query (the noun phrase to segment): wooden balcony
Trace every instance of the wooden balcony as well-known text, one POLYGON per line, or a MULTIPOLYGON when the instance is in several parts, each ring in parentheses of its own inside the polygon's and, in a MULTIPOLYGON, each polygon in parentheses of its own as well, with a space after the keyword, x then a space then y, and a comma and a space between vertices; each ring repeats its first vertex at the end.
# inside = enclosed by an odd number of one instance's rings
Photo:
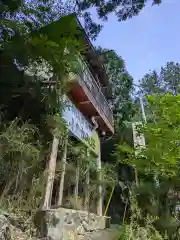
POLYGON ((110 134, 114 133, 113 113, 112 112, 105 97, 97 83, 88 68, 86 68, 82 73, 74 74, 70 74, 70 81, 71 85, 70 90, 68 95, 73 101, 84 115, 90 119, 94 116, 94 118, 98 124, 99 128, 101 132, 105 132, 106 134, 110 134))

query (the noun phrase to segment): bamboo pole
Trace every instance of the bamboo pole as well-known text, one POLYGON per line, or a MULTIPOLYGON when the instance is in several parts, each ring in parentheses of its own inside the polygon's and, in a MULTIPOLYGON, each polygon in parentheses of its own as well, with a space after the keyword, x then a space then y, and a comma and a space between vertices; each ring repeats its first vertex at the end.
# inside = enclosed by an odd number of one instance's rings
POLYGON ((113 193, 114 193, 115 185, 114 185, 111 191, 110 197, 109 197, 108 201, 104 214, 104 216, 106 216, 110 203, 112 199, 113 193))

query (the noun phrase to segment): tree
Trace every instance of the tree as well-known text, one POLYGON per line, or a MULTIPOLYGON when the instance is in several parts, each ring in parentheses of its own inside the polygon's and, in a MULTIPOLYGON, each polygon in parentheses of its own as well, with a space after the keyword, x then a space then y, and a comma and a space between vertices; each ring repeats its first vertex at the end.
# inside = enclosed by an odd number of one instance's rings
MULTIPOLYGON (((65 1, 59 0, 58 1, 54 0, 50 1, 51 0, 41 1, 38 2, 34 0, 28 1, 7 1, 3 0, 1 4, 1 8, 0 12, 2 20, 4 17, 9 20, 9 16, 13 17, 13 20, 18 18, 21 22, 26 22, 31 29, 35 27, 33 26, 39 27, 43 25, 51 22, 69 14, 76 14, 83 19, 85 24, 85 28, 89 36, 93 39, 95 39, 102 28, 102 25, 94 22, 92 17, 90 13, 90 8, 95 8, 97 13, 98 17, 103 20, 108 20, 108 14, 113 12, 116 14, 118 21, 123 21, 139 14, 140 11, 145 7, 147 0, 141 0, 143 1, 135 0, 131 0, 123 1, 125 0, 115 1, 110 0, 108 1, 101 1, 87 0, 89 1, 81 0, 76 1, 74 0, 69 0, 65 1)), ((152 0, 152 4, 159 4, 162 0, 152 0)))
POLYGON ((166 66, 161 68, 160 76, 164 84, 164 88, 166 92, 169 92, 173 94, 174 95, 176 95, 180 93, 180 64, 178 63, 171 62, 167 62, 166 66))
MULTIPOLYGON (((141 166, 141 170, 139 169, 140 186, 136 193, 139 206, 142 210, 143 217, 147 216, 147 213, 153 215, 158 216, 159 220, 153 222, 154 226, 163 233, 166 231, 170 239, 174 236, 175 239, 179 238, 178 231, 179 226, 177 221, 178 217, 175 209, 179 201, 179 196, 178 192, 179 184, 178 163, 179 159, 178 152, 177 143, 175 143, 179 137, 178 134, 178 113, 175 113, 175 108, 178 108, 178 97, 172 97, 174 96, 178 96, 179 90, 179 63, 169 62, 163 67, 162 67, 159 73, 154 71, 146 74, 140 82, 140 90, 138 94, 143 97, 147 121, 148 123, 143 132, 144 132, 146 139, 147 147, 145 151, 145 158, 142 158, 139 162, 133 163, 141 166), (157 97, 150 97, 148 102, 145 96, 150 95, 157 94, 157 97), (147 172, 147 164, 152 167, 147 174, 147 172), (162 171, 163 173, 166 176, 162 176, 162 171), (169 96, 167 93, 173 94, 169 96), (175 122, 171 122, 174 118, 175 122), (141 199, 145 199, 142 202, 141 199)), ((140 120, 140 114, 138 113, 137 119, 140 120)), ((138 105, 136 109, 140 108, 138 105)))
POLYGON ((142 156, 146 158, 146 161, 143 160, 143 158, 140 160, 134 160, 139 162, 139 171, 142 166, 142 171, 146 171, 147 175, 149 173, 158 172, 160 176, 164 177, 170 177, 174 175, 177 175, 178 171, 178 162, 180 151, 179 153, 178 142, 180 132, 178 126, 180 121, 179 114, 179 96, 176 97, 169 94, 162 96, 149 96, 148 101, 152 107, 154 115, 154 123, 148 123, 145 127, 143 131, 147 142, 147 146, 141 153, 142 156))
POLYGON ((156 94, 163 95, 166 93, 170 93, 174 95, 176 95, 180 93, 180 67, 179 63, 169 62, 167 62, 165 66, 161 68, 160 72, 154 71, 152 71, 144 76, 140 81, 139 84, 139 89, 137 93, 137 95, 135 99, 135 103, 137 110, 136 109, 136 114, 134 117, 134 121, 138 120, 136 121, 142 120, 140 111, 139 98, 141 97, 144 103, 146 115, 147 120, 153 122, 153 112, 151 108, 151 107, 146 100, 146 96, 148 95, 152 95, 156 94))
MULTIPOLYGON (((145 7, 147 0, 131 0, 123 1, 125 0, 115 1, 111 0, 105 1, 100 1, 88 0, 86 1, 82 0, 78 0, 77 3, 77 7, 78 11, 83 12, 84 12, 84 16, 87 23, 91 23, 88 25, 91 26, 90 31, 93 31, 94 27, 97 30, 97 25, 92 22, 92 19, 88 9, 95 8, 97 14, 99 18, 103 20, 107 20, 108 18, 108 14, 113 13, 117 16, 118 21, 123 21, 133 17, 134 16, 138 15, 141 10, 145 7)), ((160 0, 153 0, 152 2, 153 6, 154 4, 158 4, 162 1, 160 0)), ((99 25, 98 30, 101 30, 101 25, 100 27, 99 25)))
POLYGON ((140 81, 140 85, 139 88, 140 86, 139 94, 144 96, 145 95, 150 95, 158 93, 161 93, 163 90, 163 83, 160 77, 156 71, 153 71, 149 73, 144 76, 140 81))
POLYGON ((168 92, 174 95, 175 95, 179 94, 180 90, 180 67, 179 63, 169 62, 168 61, 164 67, 161 67, 161 69, 159 73, 157 71, 153 71, 147 74, 140 80, 140 85, 139 83, 140 89, 138 95, 144 96, 146 95, 159 94, 163 94, 168 92))
MULTIPOLYGON (((40 154, 41 144, 37 140, 35 143, 33 136, 35 134, 37 134, 38 129, 35 128, 35 126, 25 123, 19 126, 18 118, 12 122, 5 125, 1 126, 0 142, 1 154, 0 156, 1 160, 0 166, 1 174, 0 191, 1 195, 0 199, 2 200, 6 195, 12 188, 14 186, 12 193, 20 192, 20 187, 22 192, 28 186, 26 186, 28 178, 27 169, 29 167, 31 172, 36 164, 37 161, 39 165, 39 169, 41 169, 41 159, 40 154)), ((37 172, 34 172, 34 176, 35 176, 37 172)))
MULTIPOLYGON (((132 142, 132 138, 131 129, 127 123, 130 120, 134 113, 132 100, 131 95, 133 88, 133 79, 129 74, 126 69, 124 60, 118 55, 115 51, 107 49, 103 49, 99 47, 96 51, 99 53, 99 57, 104 64, 109 81, 110 89, 112 89, 111 94, 112 98, 108 101, 112 109, 114 117, 115 134, 109 139, 102 142, 102 161, 115 166, 115 171, 118 176, 119 181, 127 182, 128 176, 132 175, 125 165, 117 164, 117 159, 115 155, 116 145, 120 142, 128 142, 130 145, 132 142)), ((112 216, 114 222, 119 222, 122 216, 120 216, 123 211, 124 205, 121 195, 122 193, 120 185, 116 181, 115 188, 111 203, 109 204, 108 214, 112 216), (119 199, 122 199, 121 204, 119 204, 119 199), (118 211, 118 219, 116 216, 118 211)), ((105 202, 107 202, 112 189, 112 185, 106 192, 105 202)))
POLYGON ((105 67, 106 72, 108 76, 110 87, 111 92, 112 90, 112 96, 109 102, 113 111, 115 119, 119 119, 119 122, 123 121, 124 119, 131 118, 130 111, 132 102, 131 99, 131 94, 133 87, 133 82, 132 78, 128 73, 125 67, 125 63, 124 61, 115 51, 107 49, 103 49, 99 47, 97 50, 103 63, 105 67))
POLYGON ((124 122, 130 120, 133 113, 131 94, 133 87, 133 79, 128 73, 125 67, 125 63, 123 59, 115 53, 115 51, 107 49, 103 49, 99 47, 97 50, 103 63, 104 64, 109 81, 110 89, 112 89, 111 96, 109 103, 112 109, 115 121, 115 133, 112 139, 108 141, 103 144, 104 149, 102 157, 103 159, 108 156, 112 159, 111 153, 113 153, 115 144, 121 139, 122 135, 123 128, 125 128, 124 122))
POLYGON ((140 150, 139 154, 135 155, 133 150, 127 147, 118 146, 118 151, 126 151, 127 157, 125 163, 136 166, 138 172, 140 184, 138 188, 136 188, 136 198, 141 211, 141 220, 146 218, 150 213, 154 218, 153 225, 164 234, 167 232, 169 239, 173 239, 173 235, 175 235, 175 239, 178 239, 178 218, 176 214, 176 206, 179 200, 179 163, 180 155, 179 142, 180 132, 179 128, 180 120, 179 106, 180 102, 180 95, 174 96, 170 94, 166 94, 162 96, 157 95, 153 96, 149 96, 148 101, 154 114, 154 122, 149 122, 139 129, 139 133, 144 134, 146 141, 146 147, 140 150), (159 182, 155 182, 157 178, 159 182))

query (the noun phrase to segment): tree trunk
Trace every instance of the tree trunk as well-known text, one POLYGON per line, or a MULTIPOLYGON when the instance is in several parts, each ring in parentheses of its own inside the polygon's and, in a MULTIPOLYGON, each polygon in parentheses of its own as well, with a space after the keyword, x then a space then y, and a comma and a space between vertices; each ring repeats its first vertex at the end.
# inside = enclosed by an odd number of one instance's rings
POLYGON ((48 170, 47 183, 46 187, 45 196, 43 207, 43 209, 49 209, 51 205, 51 200, 52 196, 53 186, 55 176, 56 164, 58 149, 59 144, 59 140, 58 138, 54 136, 53 139, 52 148, 49 163, 48 170))
POLYGON ((79 185, 80 171, 79 160, 78 160, 76 168, 75 184, 74 192, 74 196, 76 205, 77 205, 79 190, 79 185))
POLYGON ((62 204, 63 197, 64 185, 64 181, 66 170, 67 154, 68 140, 68 136, 65 140, 63 153, 62 156, 62 161, 61 159, 62 165, 62 169, 60 181, 59 191, 58 198, 58 206, 61 206, 62 204))

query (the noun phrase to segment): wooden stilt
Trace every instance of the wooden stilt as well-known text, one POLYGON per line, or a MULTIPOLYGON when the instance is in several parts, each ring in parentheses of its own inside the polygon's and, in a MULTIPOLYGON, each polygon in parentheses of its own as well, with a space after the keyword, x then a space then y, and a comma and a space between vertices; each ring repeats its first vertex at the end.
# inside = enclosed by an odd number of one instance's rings
POLYGON ((68 136, 65 140, 64 144, 64 148, 62 156, 62 161, 61 159, 62 165, 62 170, 60 180, 59 190, 58 199, 58 206, 61 206, 62 204, 63 197, 64 185, 64 181, 66 170, 67 155, 68 141, 68 136))
POLYGON ((75 175, 75 183, 74 192, 74 196, 76 203, 76 207, 77 205, 78 198, 79 192, 79 185, 80 173, 80 169, 79 160, 77 160, 77 163, 75 175))
POLYGON ((101 182, 102 178, 101 167, 101 153, 100 142, 99 145, 99 153, 97 159, 97 175, 99 183, 98 186, 98 194, 97 209, 97 214, 100 216, 102 216, 103 213, 102 212, 103 194, 102 196, 102 186, 101 182))
MULTIPOLYGON (((89 162, 86 170, 86 174, 85 179, 86 177, 85 182, 85 187, 84 192, 85 190, 85 195, 84 208, 87 210, 89 210, 89 187, 90 179, 89 166, 89 162)), ((87 150, 87 156, 89 159, 89 154, 90 156, 88 149, 87 150)))
POLYGON ((47 179, 47 183, 46 187, 45 196, 43 207, 43 209, 49 209, 51 205, 52 194, 54 181, 55 176, 56 164, 58 149, 59 144, 59 140, 58 138, 54 136, 53 138, 52 147, 49 163, 47 174, 48 174, 47 179))

